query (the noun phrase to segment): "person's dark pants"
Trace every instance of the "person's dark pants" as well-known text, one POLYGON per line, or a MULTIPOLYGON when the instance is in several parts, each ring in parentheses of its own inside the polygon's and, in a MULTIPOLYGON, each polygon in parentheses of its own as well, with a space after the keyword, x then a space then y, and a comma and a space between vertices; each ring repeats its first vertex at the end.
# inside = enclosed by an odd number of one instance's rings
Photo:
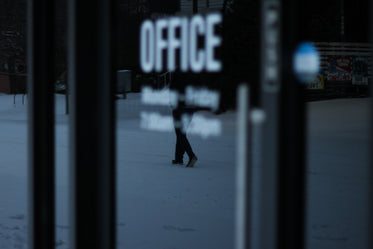
POLYGON ((184 153, 186 152, 189 158, 191 158, 195 155, 194 154, 185 133, 182 132, 180 128, 175 128, 176 138, 175 161, 182 162, 184 153))
MULTIPOLYGON (((186 152, 189 158, 191 158, 195 156, 192 149, 190 144, 186 136, 186 133, 182 131, 181 124, 181 118, 182 114, 188 113, 182 108, 177 108, 179 109, 174 110, 172 114, 173 114, 174 124, 175 122, 176 143, 175 156, 175 160, 178 162, 182 162, 184 153, 186 152)), ((188 114, 192 114, 192 111, 191 113, 188 114)))

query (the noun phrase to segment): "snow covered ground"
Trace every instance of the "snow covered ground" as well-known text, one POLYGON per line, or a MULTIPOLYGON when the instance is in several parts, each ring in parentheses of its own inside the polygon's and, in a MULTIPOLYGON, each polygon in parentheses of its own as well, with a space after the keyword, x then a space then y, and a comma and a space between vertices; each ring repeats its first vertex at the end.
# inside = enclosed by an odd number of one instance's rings
MULTIPOLYGON (((198 136, 189 136, 190 141, 199 159, 195 168, 191 169, 180 166, 175 166, 170 163, 173 158, 175 138, 174 133, 145 131, 139 128, 139 110, 157 111, 163 114, 170 114, 170 109, 166 107, 142 106, 138 94, 129 94, 127 99, 117 100, 117 233, 119 249, 228 249, 233 248, 234 229, 235 187, 236 116, 234 112, 228 112, 218 116, 205 112, 206 117, 219 119, 224 126, 221 136, 204 139, 198 136)), ((314 102, 308 104, 309 113, 308 178, 307 249, 364 248, 367 215, 366 190, 368 182, 368 99, 349 99, 314 102)), ((17 95, 15 106, 13 96, 0 94, 0 249, 27 248, 27 106, 22 104, 22 97, 17 95)), ((57 249, 68 249, 68 172, 67 168, 68 146, 68 131, 64 97, 56 95, 56 138, 57 242, 57 249)))
POLYGON ((368 249, 366 242, 370 235, 367 228, 368 224, 368 204, 368 190, 371 179, 369 165, 371 150, 369 146, 369 136, 371 99, 364 98, 362 99, 343 99, 315 102, 309 104, 309 111, 308 174, 308 217, 308 225, 307 244, 309 249, 348 249, 353 248, 368 249))

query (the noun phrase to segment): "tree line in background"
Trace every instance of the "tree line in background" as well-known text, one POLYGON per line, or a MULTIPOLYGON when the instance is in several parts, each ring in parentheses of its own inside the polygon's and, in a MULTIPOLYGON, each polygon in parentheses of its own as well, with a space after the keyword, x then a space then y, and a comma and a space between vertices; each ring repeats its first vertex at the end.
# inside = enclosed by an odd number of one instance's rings
POLYGON ((24 75, 21 81, 15 76, 18 74, 26 75, 26 5, 25 1, 17 0, 2 0, 0 11, 0 73, 1 79, 7 79, 10 84, 10 92, 25 91, 25 77, 24 75))

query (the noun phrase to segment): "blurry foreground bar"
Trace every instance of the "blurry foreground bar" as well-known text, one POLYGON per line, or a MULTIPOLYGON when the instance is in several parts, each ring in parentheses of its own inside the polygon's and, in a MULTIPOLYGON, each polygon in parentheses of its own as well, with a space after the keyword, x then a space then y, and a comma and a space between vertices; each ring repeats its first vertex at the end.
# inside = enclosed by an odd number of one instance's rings
POLYGON ((293 57, 297 47, 300 43, 306 31, 304 9, 305 1, 291 0, 282 0, 284 8, 282 10, 282 38, 281 49, 283 57, 281 93, 280 98, 280 107, 279 160, 278 177, 279 184, 278 237, 278 249, 300 249, 304 248, 305 228, 305 179, 306 163, 305 165, 306 151, 305 146, 306 142, 305 125, 305 102, 304 100, 305 84, 298 81, 293 70, 293 57))
POLYGON ((54 224, 55 215, 54 200, 54 108, 54 55, 55 51, 54 46, 54 0, 28 0, 28 55, 28 91, 29 95, 28 108, 28 134, 29 138, 28 147, 29 175, 29 198, 28 203, 29 207, 29 237, 28 242, 30 249, 49 249, 54 248, 55 237, 54 224))
POLYGON ((262 105, 266 115, 263 131, 262 165, 258 188, 261 194, 258 199, 257 209, 252 209, 252 217, 258 217, 258 233, 250 232, 251 249, 304 249, 305 183, 305 127, 304 86, 297 82, 292 71, 293 53, 301 38, 303 17, 302 12, 302 1, 292 0, 263 0, 262 5, 262 17, 261 56, 262 66, 261 73, 262 105))
MULTIPOLYGON (((372 101, 373 91, 372 82, 373 68, 371 65, 370 67, 370 74, 371 76, 369 85, 370 89, 370 129, 370 163, 369 167, 370 171, 370 177, 369 192, 368 190, 369 196, 369 208, 370 212, 368 216, 369 221, 368 224, 368 229, 369 229, 367 234, 372 234, 373 230, 373 152, 373 99, 372 101)), ((370 42, 373 48, 373 5, 372 1, 369 1, 369 19, 370 23, 369 30, 370 34, 369 36, 370 42)), ((368 248, 373 248, 373 236, 368 236, 367 247, 368 248)), ((371 51, 371 55, 373 59, 373 51, 371 51)))
POLYGON ((279 189, 280 193, 279 197, 278 246, 279 249, 303 249, 305 246, 305 214, 306 158, 306 127, 305 88, 305 84, 297 80, 293 68, 293 57, 297 47, 304 38, 305 32, 307 32, 305 22, 305 1, 291 0, 283 0, 282 2, 284 7, 282 11, 282 46, 281 48, 283 56, 282 60, 283 64, 282 87, 280 101, 280 134, 279 138, 280 142, 279 151, 279 189))
POLYGON ((249 117, 250 113, 249 102, 249 96, 250 90, 248 84, 243 84, 238 87, 237 94, 237 150, 236 159, 237 163, 236 176, 236 210, 235 212, 236 216, 235 245, 235 249, 248 249, 249 239, 247 235, 249 230, 253 235, 253 231, 250 228, 250 206, 248 202, 250 195, 251 172, 250 167, 250 140, 249 117))
MULTIPOLYGON (((255 180, 259 186, 254 186, 260 193, 255 201, 260 203, 251 203, 251 206, 258 206, 252 212, 251 217, 257 217, 256 224, 260 227, 252 228, 249 232, 249 239, 251 246, 245 248, 256 249, 277 249, 278 217, 278 198, 279 194, 278 187, 279 133, 279 101, 281 86, 281 64, 282 60, 280 51, 281 45, 280 36, 281 38, 281 4, 280 0, 265 0, 261 2, 261 82, 261 104, 265 114, 266 118, 263 124, 261 163, 260 178, 255 180), (256 228, 257 232, 253 233, 256 228)), ((253 197, 250 202, 254 202, 253 197)))
POLYGON ((114 135, 115 129, 114 92, 116 73, 114 66, 114 47, 115 13, 116 5, 114 0, 68 0, 69 14, 68 75, 71 93, 70 118, 70 183, 71 187, 70 194, 71 207, 70 211, 71 217, 70 223, 71 229, 70 240, 72 249, 115 249, 115 243, 115 154, 115 146, 114 135))

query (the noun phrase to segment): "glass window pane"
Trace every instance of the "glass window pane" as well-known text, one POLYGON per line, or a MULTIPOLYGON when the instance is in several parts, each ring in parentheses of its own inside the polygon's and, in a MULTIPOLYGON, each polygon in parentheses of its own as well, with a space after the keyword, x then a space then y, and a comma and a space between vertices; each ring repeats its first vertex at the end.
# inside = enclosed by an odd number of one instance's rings
POLYGON ((1 159, 0 176, 0 248, 13 248, 17 247, 22 248, 26 247, 27 231, 27 119, 27 96, 25 96, 26 80, 26 1, 2 1, 0 11, 0 124, 0 155, 1 159))
MULTIPOLYGON (((233 248, 235 224, 236 128, 236 87, 243 82, 253 83, 253 88, 257 87, 258 73, 258 16, 259 4, 254 2, 236 1, 132 1, 122 0, 120 4, 118 64, 117 125, 118 248, 233 248), (198 159, 191 168, 188 164, 195 155, 198 159), (186 128, 187 143, 183 129, 186 128)), ((257 100, 257 94, 253 94, 253 102, 257 100)))
POLYGON ((308 14, 308 31, 307 35, 320 51, 322 72, 314 84, 309 85, 307 90, 308 128, 307 155, 308 159, 307 180, 307 248, 368 248, 368 219, 369 215, 370 157, 370 131, 371 102, 368 85, 371 81, 370 72, 371 48, 369 26, 369 4, 367 0, 358 3, 351 1, 333 1, 329 5, 309 3, 308 14))

